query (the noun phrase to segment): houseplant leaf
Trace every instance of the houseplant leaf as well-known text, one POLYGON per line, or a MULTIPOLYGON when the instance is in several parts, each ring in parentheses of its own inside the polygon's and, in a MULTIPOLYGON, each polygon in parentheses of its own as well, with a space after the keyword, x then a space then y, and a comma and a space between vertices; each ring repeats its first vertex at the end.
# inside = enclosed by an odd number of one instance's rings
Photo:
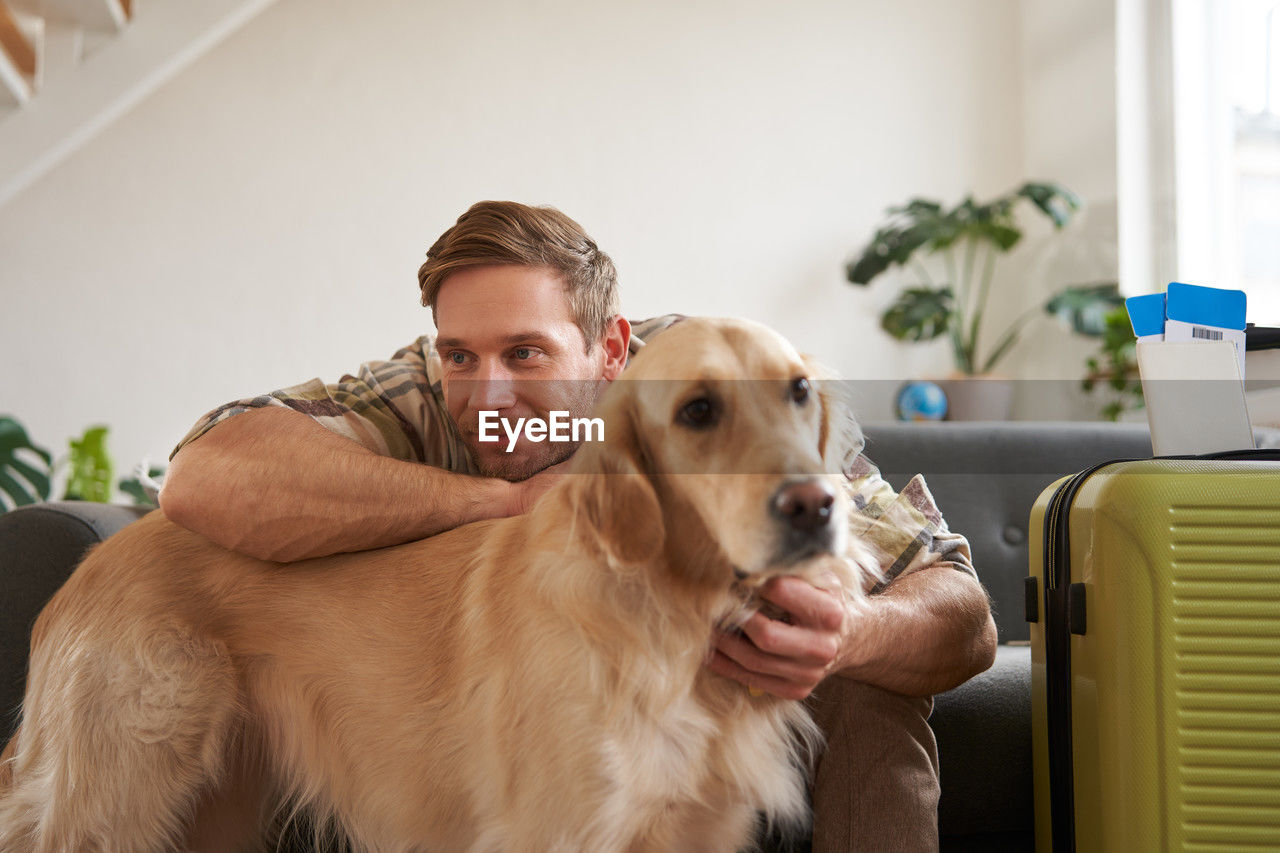
MULTIPOLYGON (((119 480, 118 487, 122 492, 132 497, 136 506, 156 506, 156 502, 143 484, 141 477, 136 473, 134 477, 119 480)), ((155 480, 165 473, 166 468, 162 466, 149 466, 147 474, 148 479, 155 480)), ((141 464, 135 471, 141 472, 141 464)))
POLYGON ((930 233, 927 227, 915 224, 904 227, 890 227, 879 229, 858 258, 847 265, 846 270, 848 281, 855 284, 868 284, 892 265, 906 263, 914 252, 928 241, 930 233))
POLYGON ((1027 182, 1016 191, 1016 195, 1028 199, 1047 216, 1051 219, 1057 228, 1062 228, 1069 222, 1072 216, 1080 207, 1080 199, 1072 192, 1059 184, 1050 182, 1027 182))
POLYGON ((978 222, 970 226, 968 230, 975 238, 984 239, 992 243, 1001 251, 1009 251, 1020 239, 1023 233, 1015 227, 997 222, 978 222))
POLYGON ((110 500, 113 483, 113 464, 106 447, 107 427, 99 425, 88 428, 80 439, 71 439, 70 444, 70 468, 64 499, 89 501, 105 503, 110 500))
POLYGON ((0 416, 0 490, 9 500, 0 499, 0 510, 6 502, 9 508, 34 503, 48 498, 51 490, 49 471, 52 464, 52 457, 48 451, 33 444, 30 440, 24 427, 12 416, 0 416), (34 458, 29 462, 20 457, 19 453, 34 458))
POLYGON ((950 287, 936 288, 914 287, 906 289, 882 316, 881 327, 896 339, 916 341, 930 340, 947 332, 952 315, 953 294, 950 287))
POLYGON ((1045 310, 1072 328, 1076 333, 1092 337, 1101 337, 1107 331, 1107 314, 1124 305, 1124 301, 1115 282, 1102 283, 1069 287, 1056 294, 1045 303, 1045 310))

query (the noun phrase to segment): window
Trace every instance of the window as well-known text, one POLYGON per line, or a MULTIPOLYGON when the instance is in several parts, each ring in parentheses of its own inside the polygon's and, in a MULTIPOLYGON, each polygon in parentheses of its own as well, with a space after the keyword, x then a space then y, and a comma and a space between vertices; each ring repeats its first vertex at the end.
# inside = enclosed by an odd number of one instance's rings
POLYGON ((1280 325, 1280 0, 1175 0, 1173 8, 1173 99, 1177 196, 1176 227, 1178 277, 1187 282, 1244 289, 1249 295, 1249 320, 1262 324, 1280 325))

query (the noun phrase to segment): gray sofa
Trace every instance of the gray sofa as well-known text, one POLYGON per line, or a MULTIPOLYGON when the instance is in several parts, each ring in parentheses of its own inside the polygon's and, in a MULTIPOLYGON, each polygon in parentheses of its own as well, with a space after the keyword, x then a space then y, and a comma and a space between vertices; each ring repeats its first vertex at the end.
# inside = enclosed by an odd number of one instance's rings
MULTIPOLYGON (((962 686, 937 697, 932 722, 939 744, 942 792, 939 815, 943 851, 1031 850, 1033 825, 1030 723, 1030 658, 1023 612, 1023 579, 1027 574, 1029 509, 1040 491, 1055 479, 1106 459, 1150 457, 1150 442, 1144 425, 1014 423, 866 424, 866 454, 898 488, 914 474, 923 473, 951 528, 969 537, 978 571, 990 593, 1001 642, 994 668, 962 686)), ((78 562, 84 550, 138 517, 137 509, 69 502, 20 509, 0 516, 0 707, 5 715, 0 735, 7 739, 15 722, 24 677, 30 627, 37 613, 78 562)))

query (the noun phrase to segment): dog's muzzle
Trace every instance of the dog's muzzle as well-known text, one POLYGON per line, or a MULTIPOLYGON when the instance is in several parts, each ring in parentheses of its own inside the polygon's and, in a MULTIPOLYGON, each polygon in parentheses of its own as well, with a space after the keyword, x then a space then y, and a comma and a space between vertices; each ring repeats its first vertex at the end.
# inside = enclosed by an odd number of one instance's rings
POLYGON ((796 562, 810 556, 832 552, 834 548, 836 529, 833 523, 833 511, 836 496, 830 484, 818 477, 785 482, 774 494, 770 502, 770 513, 782 526, 782 538, 779 553, 780 562, 796 562))

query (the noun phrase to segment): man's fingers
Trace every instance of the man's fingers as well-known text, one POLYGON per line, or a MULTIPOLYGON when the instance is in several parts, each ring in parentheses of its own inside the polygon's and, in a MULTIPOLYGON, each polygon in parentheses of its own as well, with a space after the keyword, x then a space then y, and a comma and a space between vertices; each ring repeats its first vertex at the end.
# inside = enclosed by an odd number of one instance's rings
POLYGON ((806 698, 817 683, 799 683, 776 677, 749 671, 720 651, 716 651, 714 656, 708 665, 713 672, 747 686, 753 694, 768 693, 785 699, 802 700, 806 698))
POLYGON ((792 577, 780 577, 766 584, 759 595, 792 615, 792 620, 796 625, 826 631, 839 631, 843 624, 845 612, 843 604, 837 593, 816 588, 803 579, 792 577))
POLYGON ((790 624, 768 618, 756 612, 742 626, 742 630, 757 651, 767 656, 794 661, 802 665, 824 667, 836 656, 839 650, 839 636, 829 632, 821 632, 799 625, 790 624))
POLYGON ((790 683, 816 684, 825 674, 826 660, 796 659, 774 655, 762 650, 746 637, 735 633, 721 633, 716 637, 715 650, 740 666, 744 671, 790 683))

